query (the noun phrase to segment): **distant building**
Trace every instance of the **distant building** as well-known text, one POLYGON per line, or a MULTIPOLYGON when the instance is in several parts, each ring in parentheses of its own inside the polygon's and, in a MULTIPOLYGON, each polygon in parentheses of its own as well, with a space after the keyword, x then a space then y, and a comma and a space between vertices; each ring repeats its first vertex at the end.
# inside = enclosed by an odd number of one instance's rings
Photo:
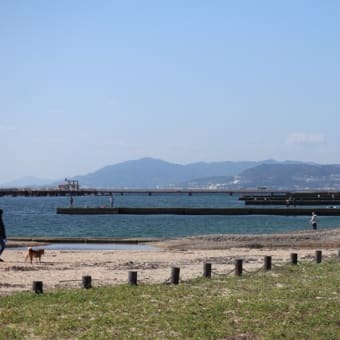
POLYGON ((65 184, 62 184, 58 185, 58 188, 61 190, 71 191, 72 190, 79 190, 80 187, 79 184, 78 180, 68 180, 66 177, 65 179, 65 184))

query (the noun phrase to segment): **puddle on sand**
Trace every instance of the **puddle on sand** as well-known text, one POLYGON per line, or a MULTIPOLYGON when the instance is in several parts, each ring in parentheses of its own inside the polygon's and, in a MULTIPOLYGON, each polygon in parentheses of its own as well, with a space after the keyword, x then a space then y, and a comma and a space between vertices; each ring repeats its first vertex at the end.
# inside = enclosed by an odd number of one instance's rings
MULTIPOLYGON (((150 251, 154 250, 155 251, 160 249, 149 245, 141 244, 111 244, 89 243, 53 243, 55 244, 50 244, 43 246, 35 246, 31 248, 37 249, 41 249, 41 248, 45 249, 54 250, 85 250, 83 251, 92 250, 131 250, 150 251)), ((26 247, 19 247, 17 248, 6 248, 9 249, 17 250, 26 249, 26 247)))

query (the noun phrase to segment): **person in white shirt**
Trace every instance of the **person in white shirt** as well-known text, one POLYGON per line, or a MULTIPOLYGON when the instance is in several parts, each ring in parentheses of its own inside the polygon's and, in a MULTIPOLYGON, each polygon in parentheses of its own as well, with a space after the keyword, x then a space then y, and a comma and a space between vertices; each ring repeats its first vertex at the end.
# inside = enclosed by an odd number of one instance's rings
POLYGON ((310 221, 312 225, 314 231, 315 230, 317 229, 317 215, 313 210, 311 219, 310 221))

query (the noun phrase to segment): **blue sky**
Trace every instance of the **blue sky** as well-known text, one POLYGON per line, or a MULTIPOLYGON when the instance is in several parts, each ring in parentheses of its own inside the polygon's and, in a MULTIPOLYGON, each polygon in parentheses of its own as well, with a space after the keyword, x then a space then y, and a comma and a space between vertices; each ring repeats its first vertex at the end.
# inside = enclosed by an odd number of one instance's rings
POLYGON ((312 161, 322 163, 340 163, 339 115, 340 101, 340 1, 175 1, 85 1, 1 0, 0 5, 0 140, 1 153, 0 184, 26 175, 52 179, 88 173, 110 164, 145 157, 152 157, 183 164, 197 161, 252 160, 274 159, 312 161))

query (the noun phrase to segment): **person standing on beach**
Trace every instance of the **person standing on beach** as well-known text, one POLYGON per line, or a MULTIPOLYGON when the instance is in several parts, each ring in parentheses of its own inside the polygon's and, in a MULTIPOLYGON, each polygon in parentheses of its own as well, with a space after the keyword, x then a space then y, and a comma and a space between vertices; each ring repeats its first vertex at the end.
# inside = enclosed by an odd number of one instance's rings
MULTIPOLYGON (((4 250, 6 246, 6 240, 7 242, 5 227, 2 220, 2 209, 0 209, 0 257, 4 250)), ((4 262, 1 258, 0 258, 0 262, 4 262)))
POLYGON ((310 221, 312 225, 314 231, 315 230, 317 229, 317 216, 315 212, 313 210, 311 219, 310 221))

